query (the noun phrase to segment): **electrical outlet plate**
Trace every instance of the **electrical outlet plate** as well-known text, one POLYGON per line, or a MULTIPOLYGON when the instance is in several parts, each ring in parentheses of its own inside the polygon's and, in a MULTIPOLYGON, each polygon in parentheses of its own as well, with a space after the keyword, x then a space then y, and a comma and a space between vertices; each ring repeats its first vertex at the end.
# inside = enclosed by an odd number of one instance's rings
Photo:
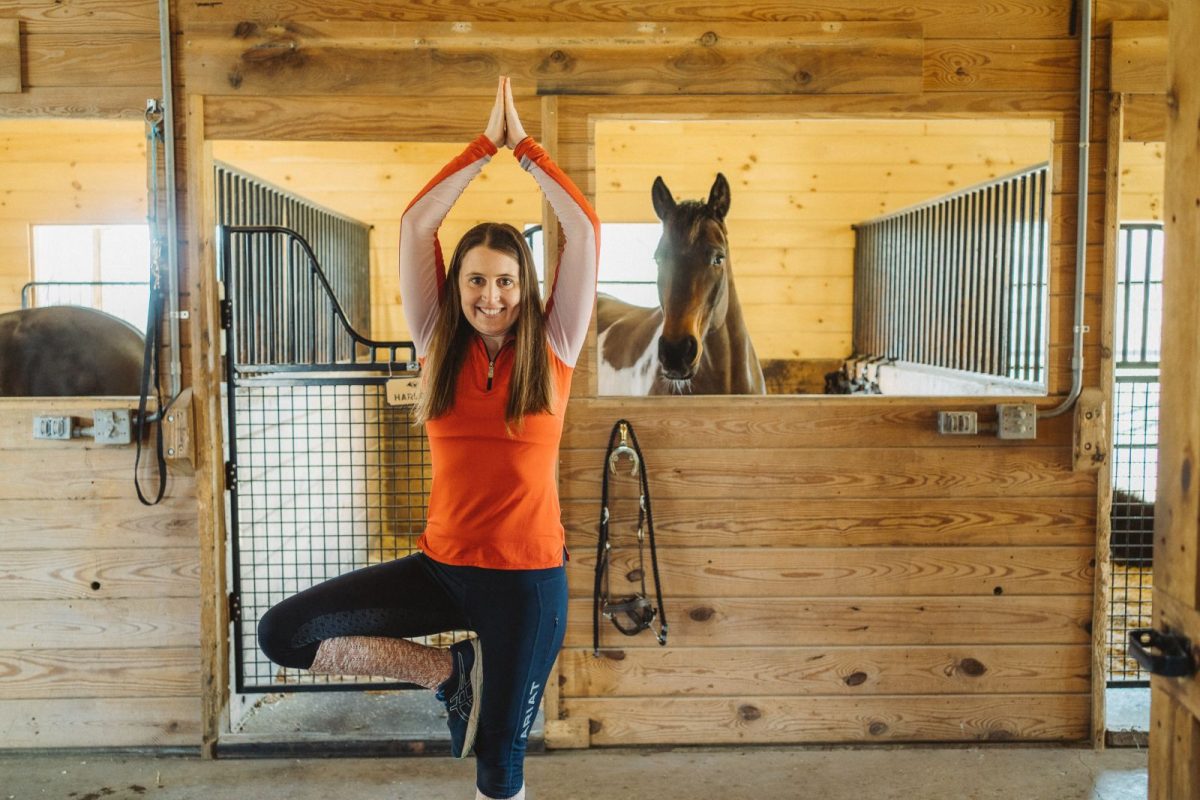
POLYGON ((1027 439, 1031 440, 1036 438, 1036 422, 1037 416, 1035 404, 999 404, 997 408, 997 436, 1002 439, 1027 439))
POLYGON ((70 440, 72 433, 72 418, 56 416, 35 416, 33 420, 33 439, 70 440))
POLYGON ((945 435, 973 435, 978 433, 978 416, 976 411, 938 411, 938 433, 945 435))
POLYGON ((93 427, 95 443, 99 445, 113 445, 128 444, 132 443, 131 424, 131 413, 127 410, 106 409, 93 411, 93 427))

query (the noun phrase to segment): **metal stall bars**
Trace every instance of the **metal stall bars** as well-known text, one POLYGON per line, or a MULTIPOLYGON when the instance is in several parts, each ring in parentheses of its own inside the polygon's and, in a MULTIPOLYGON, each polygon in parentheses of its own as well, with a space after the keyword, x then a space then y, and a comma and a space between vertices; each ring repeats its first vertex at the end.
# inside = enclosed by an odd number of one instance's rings
POLYGON ((1153 627, 1151 612, 1153 585, 1153 545, 1157 471, 1160 348, 1162 319, 1163 228, 1161 224, 1122 224, 1120 232, 1114 342, 1114 433, 1112 465, 1111 556, 1113 563, 1109 602, 1108 686, 1149 686, 1149 675, 1127 652, 1128 630, 1153 627))
MULTIPOLYGON (((238 693, 408 686, 380 679, 330 678, 284 669, 269 662, 256 646, 257 622, 268 608, 293 593, 350 570, 410 554, 424 526, 430 475, 427 443, 421 431, 412 425, 411 406, 390 406, 385 399, 387 382, 417 375, 413 343, 374 341, 356 332, 313 248, 295 231, 278 225, 218 226, 218 265, 225 292, 221 310, 226 352, 228 526, 232 564, 231 617, 233 621, 235 684, 238 693)), ((251 202, 268 204, 271 199, 252 195, 251 202)))
POLYGON ((1048 164, 1042 164, 856 225, 853 346, 856 358, 901 361, 1035 383, 1044 382, 1048 347, 1048 294, 1047 275, 1049 224, 1048 164))

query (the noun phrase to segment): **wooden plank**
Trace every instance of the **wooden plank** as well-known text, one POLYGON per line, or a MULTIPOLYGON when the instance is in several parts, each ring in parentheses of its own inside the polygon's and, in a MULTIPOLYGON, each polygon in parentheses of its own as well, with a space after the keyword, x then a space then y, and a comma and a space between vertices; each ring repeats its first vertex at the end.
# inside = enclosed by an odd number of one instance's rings
POLYGON ((125 86, 143 88, 151 97, 161 92, 161 59, 158 35, 110 34, 99 38, 89 34, 48 34, 30 33, 24 37, 26 84, 31 87, 110 87, 125 86))
MULTIPOLYGON (((350 105, 340 97, 273 96, 214 96, 205 103, 205 127, 212 139, 353 141, 357 140, 465 143, 481 131, 481 121, 486 121, 492 100, 474 96, 363 96, 350 105), (449 107, 456 113, 447 114, 449 107)), ((517 94, 516 100, 527 132, 536 137, 541 137, 541 117, 539 105, 529 94, 517 94)))
MULTIPOLYGON (((703 504, 702 511, 689 502, 659 502, 655 492, 654 521, 659 547, 876 547, 985 546, 1004 547, 1089 545, 1094 539, 1096 513, 1091 496, 1038 498, 1020 497, 962 499, 950 496, 924 499, 875 499, 869 502, 852 499, 816 498, 800 504, 784 499, 711 499, 703 504)), ((563 518, 571 550, 595 550, 600 495, 563 496, 563 518)), ((612 524, 626 529, 636 522, 636 508, 614 498, 612 524)))
MULTIPOLYGON (((662 548, 658 554, 658 568, 665 595, 697 597, 771 597, 816 598, 872 596, 1075 595, 1091 592, 1093 548, 1085 546, 1070 548, 852 548, 662 548)), ((614 596, 637 592, 641 584, 635 526, 610 527, 611 552, 609 578, 614 596)), ((569 572, 571 597, 592 597, 595 552, 581 548, 571 558, 575 568, 569 572)))
MULTIPOLYGON (((689 598, 672 596, 667 609, 673 647, 774 646, 1027 644, 1086 644, 1090 642, 1091 594, 1078 596, 933 598, 927 597, 782 599, 778 598, 689 598)), ((590 647, 592 642, 592 602, 590 598, 571 600, 565 647, 590 647)), ((614 631, 602 630, 602 647, 623 640, 623 647, 658 647, 653 637, 626 638, 614 631)))
POLYGON ((516 0, 501 7, 487 4, 465 4, 458 0, 429 0, 418 5, 357 3, 335 9, 314 0, 294 0, 285 5, 243 0, 226 0, 218 5, 202 0, 185 0, 176 11, 185 27, 223 23, 231 26, 245 20, 278 21, 329 19, 332 13, 345 20, 387 22, 442 20, 489 21, 526 20, 530 22, 615 22, 637 19, 672 21, 721 21, 777 23, 818 20, 920 22, 929 38, 979 38, 996 36, 1030 38, 1065 37, 1070 23, 1068 10, 1052 0, 1029 0, 1025 2, 982 5, 971 0, 923 0, 902 6, 882 5, 875 0, 847 0, 833 4, 825 0, 767 0, 763 2, 737 1, 708 6, 683 6, 669 0, 616 0, 604 3, 560 6, 537 0, 516 0))
MULTIPOLYGON (((824 449, 799 449, 767 451, 711 449, 661 451, 656 463, 671 465, 655 473, 654 499, 779 498, 805 499, 809 498, 852 497, 879 499, 890 497, 937 497, 953 494, 958 497, 1041 496, 1069 496, 1095 494, 1095 477, 1072 472, 1070 447, 980 451, 968 458, 960 448, 923 448, 909 451, 901 463, 885 448, 844 448, 834 464, 824 449)), ((563 451, 560 463, 560 486, 564 496, 598 496, 600 451, 563 451)))
POLYGON ((147 86, 88 86, 81 88, 50 86, 27 87, 18 95, 0 95, 0 119, 32 118, 41 119, 111 119, 142 120, 145 113, 146 97, 154 95, 156 89, 147 86))
POLYGON ((129 490, 121 499, 98 500, 82 503, 58 503, 48 500, 33 502, 26 499, 0 500, 0 527, 4 532, 0 539, 0 563, 6 563, 8 551, 63 550, 113 548, 153 550, 160 548, 194 547, 197 535, 194 481, 177 477, 172 479, 176 489, 158 505, 151 507, 141 506, 129 490), (193 488, 184 487, 183 483, 193 483, 193 488))
MULTIPOLYGON (((132 484, 134 453, 132 444, 104 449, 54 450, 0 450, 0 500, 66 501, 129 498, 135 496, 132 484)), ((167 496, 176 497, 192 491, 192 481, 175 481, 175 474, 189 474, 176 465, 169 465, 167 496)), ((151 482, 157 479, 153 459, 143 459, 141 476, 144 481, 151 482)))
POLYGON ((194 547, 179 548, 157 547, 150 551, 100 548, 85 550, 59 549, 5 552, 0 573, 0 602, 13 600, 88 599, 142 599, 166 597, 197 598, 199 593, 198 560, 194 547))
POLYGON ((160 648, 106 648, 82 651, 67 649, 0 651, 0 700, 48 700, 74 698, 184 697, 194 701, 199 691, 199 672, 200 654, 198 646, 160 648))
POLYGON ((19 21, 15 19, 0 19, 0 93, 19 93, 22 89, 20 33, 19 21))
POLYGON ((1165 94, 1167 90, 1167 59, 1168 25, 1166 20, 1156 21, 1115 21, 1112 26, 1111 77, 1111 91, 1121 93, 1165 94))
POLYGON ((310 22, 289 24, 261 24, 243 20, 232 33, 227 25, 196 25, 181 46, 186 82, 193 91, 226 95, 231 89, 249 94, 488 94, 479 74, 509 74, 518 85, 537 85, 539 93, 643 94, 912 92, 921 90, 921 27, 910 23, 782 23, 694 22, 550 23, 532 26, 527 22, 415 23, 310 22))
POLYGON ((80 651, 110 647, 115 643, 140 648, 194 646, 197 639, 197 601, 193 598, 158 598, 146 600, 38 600, 6 601, 0 604, 0 650, 51 649, 69 649, 80 651))
POLYGON ((65 3, 60 0, 22 0, 21 4, 14 4, 1 11, 0 15, 20 22, 28 33, 80 33, 94 36, 115 33, 157 34, 159 26, 157 0, 92 0, 65 3))
POLYGON ((660 698, 649 704, 644 698, 568 699, 563 704, 569 716, 590 718, 592 745, 779 743, 961 741, 1076 741, 1087 737, 1089 698, 1085 695, 1033 695, 846 698, 842 697, 660 698))
MULTIPOLYGON (((137 398, 88 397, 64 399, 58 398, 41 398, 35 399, 11 397, 5 397, 0 403, 0 447, 7 451, 51 450, 72 452, 98 450, 109 451, 120 450, 120 445, 97 445, 95 439, 85 438, 68 440, 34 438, 34 418, 40 416, 70 416, 80 426, 92 426, 92 411, 103 410, 131 410, 137 407, 137 398)), ((19 456, 9 456, 0 462, 10 461, 19 456)))
MULTIPOLYGON (((604 448, 614 421, 623 417, 632 422, 651 463, 662 463, 661 450, 724 447, 733 450, 788 448, 855 448, 868 441, 881 447, 916 448, 996 448, 999 452, 1030 447, 1028 441, 943 436, 937 433, 937 410, 974 410, 984 419, 995 413, 993 407, 976 399, 947 400, 933 410, 926 399, 914 398, 865 398, 828 397, 793 400, 771 397, 718 396, 701 398, 675 398, 666 404, 659 398, 598 399, 569 405, 561 446, 563 451, 604 448)), ((1069 445, 1071 438, 1070 419, 1050 418, 1039 426, 1037 446, 1069 445)))
POLYGON ((194 698, 174 697, 140 697, 136 698, 89 698, 12 700, 0 701, 0 735, 7 748, 134 747, 196 746, 199 742, 199 708, 194 698))
POLYGON ((1082 645, 1001 646, 885 647, 840 648, 836 647, 684 648, 607 648, 596 658, 589 649, 565 649, 560 656, 563 698, 607 697, 724 696, 762 696, 962 694, 1081 693, 1089 690, 1089 647, 1082 645))
POLYGON ((923 90, 927 92, 956 91, 1017 91, 1034 85, 1041 91, 1056 90, 1066 91, 1078 86, 1079 78, 1078 44, 1071 38, 1048 40, 1033 40, 1019 39, 1005 40, 929 42, 925 46, 923 90))

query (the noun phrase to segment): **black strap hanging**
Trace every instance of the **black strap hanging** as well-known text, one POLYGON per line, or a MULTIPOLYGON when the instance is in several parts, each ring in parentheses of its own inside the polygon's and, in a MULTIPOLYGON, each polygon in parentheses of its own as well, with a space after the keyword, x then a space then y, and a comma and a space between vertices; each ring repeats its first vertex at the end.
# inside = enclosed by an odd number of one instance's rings
POLYGON ((656 616, 661 622, 656 637, 660 645, 666 645, 668 629, 660 582, 653 526, 652 511, 646 464, 631 423, 621 418, 612 427, 603 465, 602 494, 594 590, 593 648, 595 656, 599 654, 599 620, 602 615, 610 619, 622 634, 632 636, 650 628, 656 616), (609 473, 616 474, 617 466, 622 456, 628 456, 632 464, 631 475, 640 476, 640 490, 638 525, 639 566, 636 571, 641 581, 641 592, 614 600, 611 595, 609 581, 611 546, 609 538, 609 473), (657 604, 653 606, 647 596, 644 559, 645 541, 648 535, 657 604))
POLYGON ((160 502, 165 492, 167 473, 161 424, 166 409, 163 407, 159 363, 161 344, 159 334, 163 303, 161 282, 163 241, 158 224, 157 151, 159 143, 163 141, 161 130, 162 120, 161 114, 156 107, 148 105, 146 114, 147 128, 147 148, 150 161, 149 176, 151 187, 150 197, 151 249, 148 314, 139 401, 136 422, 136 447, 134 477, 135 490, 140 502, 145 505, 154 505, 160 502), (159 427, 155 434, 158 480, 158 491, 153 501, 148 500, 141 490, 138 473, 143 441, 147 432, 156 421, 159 427), (157 414, 151 416, 146 413, 151 372, 153 372, 157 414))

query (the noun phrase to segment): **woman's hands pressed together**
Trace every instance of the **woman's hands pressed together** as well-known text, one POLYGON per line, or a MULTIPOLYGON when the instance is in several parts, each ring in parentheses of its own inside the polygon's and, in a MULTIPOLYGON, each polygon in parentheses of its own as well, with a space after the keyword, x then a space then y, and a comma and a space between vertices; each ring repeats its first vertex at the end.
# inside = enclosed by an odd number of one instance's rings
POLYGON ((513 98, 510 79, 506 76, 500 76, 498 83, 496 98, 485 131, 487 138, 498 148, 503 146, 514 150, 527 135, 519 117, 513 98))

